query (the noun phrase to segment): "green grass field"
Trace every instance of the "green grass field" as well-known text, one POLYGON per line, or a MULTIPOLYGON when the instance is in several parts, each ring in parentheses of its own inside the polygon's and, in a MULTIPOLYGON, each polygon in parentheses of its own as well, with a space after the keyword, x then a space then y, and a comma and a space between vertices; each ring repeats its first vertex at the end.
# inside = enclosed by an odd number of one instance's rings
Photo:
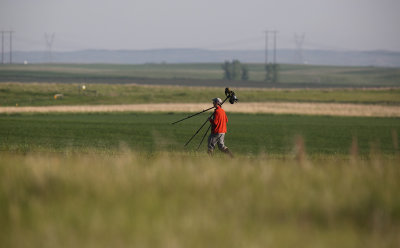
MULTIPOLYGON (((155 64, 133 65, 91 64, 74 64, 8 65, 0 65, 0 81, 5 82, 27 81, 28 82, 71 82, 75 83, 88 82, 116 83, 127 82, 132 83, 143 80, 149 84, 154 84, 161 83, 166 80, 173 84, 173 80, 182 80, 182 85, 189 84, 191 80, 201 80, 196 82, 200 87, 203 81, 222 81, 223 73, 221 68, 221 64, 155 64)), ((279 79, 282 87, 286 84, 293 84, 292 88, 297 84, 307 83, 310 87, 319 85, 352 86, 358 87, 367 86, 400 86, 400 68, 360 67, 347 67, 300 65, 280 65, 280 70, 279 79)), ((249 64, 248 66, 250 73, 250 81, 261 82, 265 80, 265 70, 263 64, 249 64)), ((244 81, 243 85, 247 85, 244 81)))
MULTIPOLYGON (((95 150, 100 152, 111 153, 118 150, 122 144, 137 152, 151 153, 160 151, 179 152, 186 151, 191 152, 195 150, 208 126, 200 132, 187 149, 183 146, 207 118, 207 114, 197 116, 172 126, 171 123, 182 118, 187 115, 168 113, 120 113, 118 114, 32 114, 0 115, 0 149, 4 151, 31 152, 39 151, 50 152, 54 151, 59 152, 67 151, 84 152, 95 150)), ((399 141, 397 135, 400 131, 400 118, 369 118, 281 115, 264 115, 228 114, 229 121, 226 142, 233 152, 244 155, 257 155, 261 153, 281 156, 292 153, 296 136, 303 136, 306 150, 310 156, 329 155, 348 155, 354 138, 357 139, 360 155, 367 156, 374 148, 385 154, 395 154, 397 150, 394 145, 399 141)), ((200 153, 205 152, 206 146, 204 142, 200 153)))
MULTIPOLYGON (((64 105, 118 104, 157 103, 182 103, 209 102, 214 96, 224 97, 224 88, 192 87, 184 87, 172 86, 168 87, 150 86, 144 86, 121 84, 85 84, 87 90, 82 90, 82 84, 50 83, 0 83, 0 106, 39 106, 64 105), (54 99, 54 94, 64 94, 63 99, 54 99)), ((236 89, 232 88, 237 94, 241 102, 330 102, 372 104, 400 105, 400 89, 315 89, 304 89, 288 90, 276 89, 266 90, 258 89, 258 90, 242 88, 236 89)))

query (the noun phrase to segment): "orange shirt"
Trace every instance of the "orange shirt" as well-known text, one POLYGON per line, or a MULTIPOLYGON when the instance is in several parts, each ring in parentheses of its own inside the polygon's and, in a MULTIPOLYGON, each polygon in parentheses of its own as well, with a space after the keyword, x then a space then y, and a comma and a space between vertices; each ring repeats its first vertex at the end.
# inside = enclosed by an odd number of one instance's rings
POLYGON ((217 106, 214 112, 214 118, 210 120, 212 127, 211 125, 211 130, 213 134, 218 133, 226 133, 227 131, 227 125, 228 119, 224 110, 219 106, 217 106))

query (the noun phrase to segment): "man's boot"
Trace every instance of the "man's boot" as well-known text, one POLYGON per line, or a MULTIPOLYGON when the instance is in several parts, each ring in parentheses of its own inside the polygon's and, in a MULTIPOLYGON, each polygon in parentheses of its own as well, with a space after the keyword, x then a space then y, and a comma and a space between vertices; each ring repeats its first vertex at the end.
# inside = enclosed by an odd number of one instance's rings
POLYGON ((232 158, 234 158, 233 154, 232 154, 228 148, 226 148, 222 151, 231 157, 232 158))
POLYGON ((213 155, 213 150, 210 150, 210 148, 207 152, 210 157, 214 156, 213 155))

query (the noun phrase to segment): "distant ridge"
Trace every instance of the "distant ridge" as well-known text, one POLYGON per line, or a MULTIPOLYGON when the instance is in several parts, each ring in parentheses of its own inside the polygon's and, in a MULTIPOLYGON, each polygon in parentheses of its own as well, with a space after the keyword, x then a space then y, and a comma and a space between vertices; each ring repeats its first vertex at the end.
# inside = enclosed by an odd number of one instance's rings
MULTIPOLYGON (((153 50, 85 50, 66 52, 53 52, 50 60, 48 54, 44 51, 17 51, 13 52, 13 63, 24 63, 24 61, 31 63, 100 63, 123 64, 167 63, 221 63, 227 60, 237 59, 245 63, 264 63, 265 59, 264 54, 264 50, 216 50, 194 49, 157 49, 153 50)), ((302 61, 299 61, 299 54, 297 50, 291 49, 282 49, 277 51, 277 57, 278 63, 293 64, 303 64, 345 66, 366 66, 389 67, 400 67, 400 52, 382 51, 340 51, 318 50, 304 50, 302 54, 302 61)), ((7 52, 4 58, 8 58, 7 52)))

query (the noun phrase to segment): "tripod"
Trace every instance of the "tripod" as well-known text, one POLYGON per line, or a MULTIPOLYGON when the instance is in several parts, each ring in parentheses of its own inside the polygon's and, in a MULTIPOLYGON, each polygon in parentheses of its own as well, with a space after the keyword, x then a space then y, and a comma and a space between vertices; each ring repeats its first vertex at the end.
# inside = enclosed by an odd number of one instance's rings
MULTIPOLYGON (((235 93, 228 88, 226 88, 225 91, 226 98, 225 99, 220 105, 221 107, 229 98, 229 102, 232 104, 238 102, 238 98, 236 97, 235 93)), ((212 113, 207 119, 195 133, 185 144, 185 148, 200 131, 205 125, 207 123, 214 113, 212 113)), ((190 118, 195 116, 212 109, 215 108, 214 106, 212 107, 207 109, 189 116, 179 120, 172 123, 170 124, 175 124, 182 121, 190 118)), ((211 123, 203 136, 201 141, 198 147, 197 146, 197 150, 199 149, 204 139, 211 127, 211 123)))
MULTIPOLYGON (((212 113, 201 126, 190 139, 186 142, 184 146, 186 147, 191 141, 200 131, 205 125, 209 120, 209 118, 211 118, 214 113, 212 113)), ((211 123, 203 136, 201 141, 198 147, 197 146, 197 150, 199 149, 201 145, 204 140, 204 139, 211 127, 211 123)), ((229 97, 225 97, 227 98, 221 103, 221 107, 222 106, 229 97)), ((194 116, 203 112, 206 112, 204 111, 201 112, 194 115, 192 116, 194 116)), ((210 108, 207 110, 214 108, 214 107, 210 108)))

